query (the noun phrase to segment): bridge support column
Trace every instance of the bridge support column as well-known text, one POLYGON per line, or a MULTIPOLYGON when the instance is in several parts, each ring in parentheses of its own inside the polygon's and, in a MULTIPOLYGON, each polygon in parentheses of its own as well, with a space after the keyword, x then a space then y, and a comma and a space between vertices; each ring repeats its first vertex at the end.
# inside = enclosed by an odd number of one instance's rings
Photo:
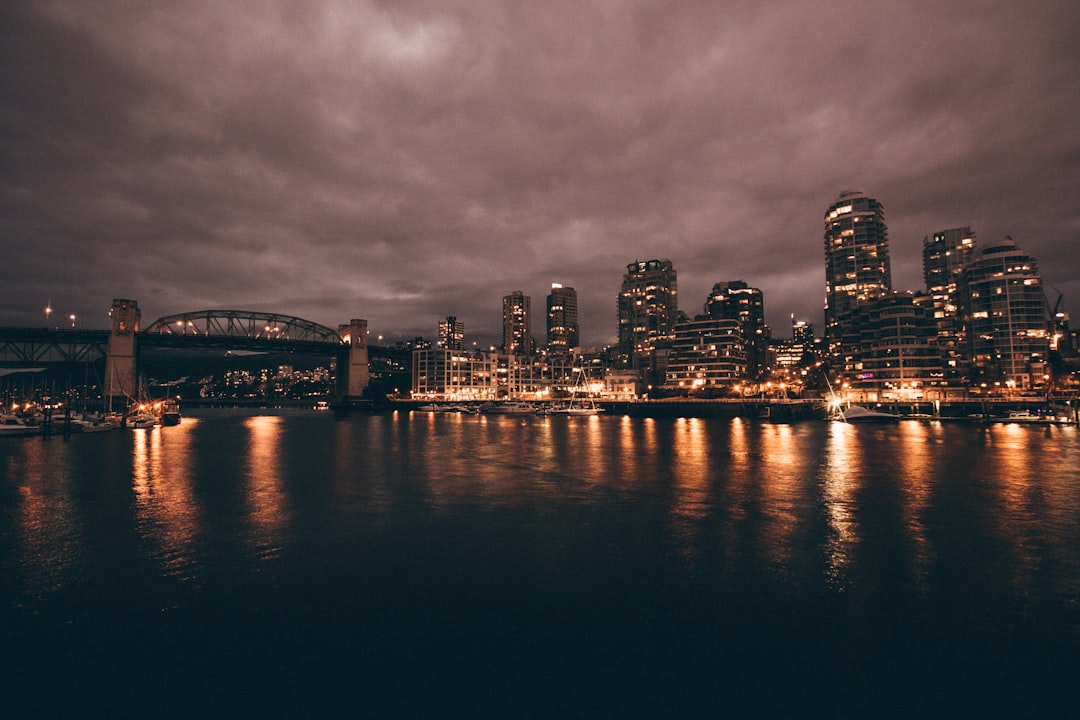
POLYGON ((127 405, 125 398, 136 397, 137 365, 137 336, 141 314, 136 301, 125 299, 114 299, 110 312, 112 326, 108 342, 106 362, 106 374, 104 386, 104 397, 107 408, 113 408, 114 399, 118 399, 121 410, 127 405))
POLYGON ((348 325, 339 325, 338 330, 340 337, 348 346, 348 351, 339 356, 337 366, 337 399, 345 402, 362 399, 370 379, 368 348, 367 344, 367 321, 362 319, 352 319, 348 325))

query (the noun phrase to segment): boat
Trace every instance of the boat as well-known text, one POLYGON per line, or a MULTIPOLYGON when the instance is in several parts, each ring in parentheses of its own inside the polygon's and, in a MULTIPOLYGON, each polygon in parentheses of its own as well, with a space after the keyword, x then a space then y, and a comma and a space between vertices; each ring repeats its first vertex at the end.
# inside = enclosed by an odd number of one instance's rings
POLYGON ((505 401, 501 402, 488 403, 480 407, 480 411, 487 414, 535 414, 536 408, 533 404, 522 401, 505 401))
POLYGON ((161 423, 165 426, 174 426, 180 424, 181 420, 181 415, 179 405, 176 401, 171 399, 164 402, 161 413, 161 423))
POLYGON ((127 417, 126 422, 126 427, 133 429, 149 429, 158 425, 158 418, 153 414, 145 412, 139 412, 127 417))
POLYGON ((1003 421, 1007 423, 1047 424, 1055 423, 1055 418, 1050 416, 1033 413, 1028 410, 1013 410, 1008 412, 1003 421))
POLYGON ((852 404, 845 408, 838 411, 834 418, 843 422, 859 424, 884 423, 889 423, 896 422, 901 418, 897 415, 870 409, 860 405, 852 404))
POLYGON ((580 368, 574 368, 574 373, 581 373, 581 382, 573 386, 570 400, 566 405, 554 406, 548 409, 546 414, 555 415, 588 416, 600 414, 603 410, 588 393, 584 371, 580 368))
POLYGON ((40 427, 30 424, 22 417, 12 414, 4 414, 0 416, 0 436, 13 436, 37 434, 41 431, 40 427))
POLYGON ((79 426, 81 432, 85 433, 100 432, 114 430, 120 427, 119 419, 112 415, 86 415, 74 422, 79 426))

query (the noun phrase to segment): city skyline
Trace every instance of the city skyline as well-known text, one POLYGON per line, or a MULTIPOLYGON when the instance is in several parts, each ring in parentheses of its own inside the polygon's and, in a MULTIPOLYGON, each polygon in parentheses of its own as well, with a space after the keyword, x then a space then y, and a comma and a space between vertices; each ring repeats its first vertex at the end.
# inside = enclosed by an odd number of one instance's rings
POLYGON ((0 283, 0 325, 33 325, 76 317, 81 327, 104 327, 112 298, 136 298, 147 322, 164 315, 217 307, 292 314, 333 327, 359 316, 388 341, 434 336, 449 314, 466 323, 468 345, 501 343, 500 298, 517 289, 540 303, 553 281, 577 289, 581 346, 612 345, 617 339, 616 299, 626 263, 668 257, 679 273, 680 309, 695 315, 715 283, 740 279, 762 290, 767 321, 776 337, 786 337, 791 314, 824 332, 823 210, 845 189, 858 188, 883 203, 887 219, 894 290, 922 290, 922 240, 947 228, 970 227, 984 246, 1009 235, 1038 261, 1044 279, 1074 312, 1080 293, 1079 142, 1072 124, 1080 105, 1075 77, 1080 61, 1071 30, 1080 23, 1080 10, 1066 2, 955 4, 930 11, 907 3, 881 3, 869 14, 856 2, 739 4, 722 8, 592 2, 520 7, 312 2, 300 7, 83 5, 7 2, 0 11, 0 238, 5 275, 0 283))

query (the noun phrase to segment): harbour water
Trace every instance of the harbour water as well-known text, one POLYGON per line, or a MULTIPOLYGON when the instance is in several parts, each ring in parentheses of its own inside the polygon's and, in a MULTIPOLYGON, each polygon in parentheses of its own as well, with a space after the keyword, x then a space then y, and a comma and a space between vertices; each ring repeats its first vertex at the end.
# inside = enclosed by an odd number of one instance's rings
POLYGON ((863 427, 817 421, 777 424, 739 419, 477 416, 404 412, 334 417, 329 413, 206 410, 174 427, 57 437, 0 439, 0 639, 3 717, 926 717, 1070 715, 1080 696, 1080 444, 1076 428, 912 422, 863 427))

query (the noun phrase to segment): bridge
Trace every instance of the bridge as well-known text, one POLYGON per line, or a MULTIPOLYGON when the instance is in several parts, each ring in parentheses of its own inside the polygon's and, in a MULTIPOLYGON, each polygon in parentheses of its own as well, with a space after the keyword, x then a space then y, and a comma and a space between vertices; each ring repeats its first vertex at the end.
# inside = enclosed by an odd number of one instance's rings
POLYGON ((105 360, 104 394, 106 402, 136 395, 140 348, 227 349, 254 352, 276 352, 330 356, 335 358, 337 369, 336 401, 345 403, 361 399, 370 379, 366 320, 355 319, 334 329, 300 318, 283 314, 221 309, 197 311, 162 317, 140 331, 141 313, 135 300, 115 298, 110 310, 111 328, 107 330, 0 328, 0 367, 11 368, 66 364, 73 365, 105 360))

